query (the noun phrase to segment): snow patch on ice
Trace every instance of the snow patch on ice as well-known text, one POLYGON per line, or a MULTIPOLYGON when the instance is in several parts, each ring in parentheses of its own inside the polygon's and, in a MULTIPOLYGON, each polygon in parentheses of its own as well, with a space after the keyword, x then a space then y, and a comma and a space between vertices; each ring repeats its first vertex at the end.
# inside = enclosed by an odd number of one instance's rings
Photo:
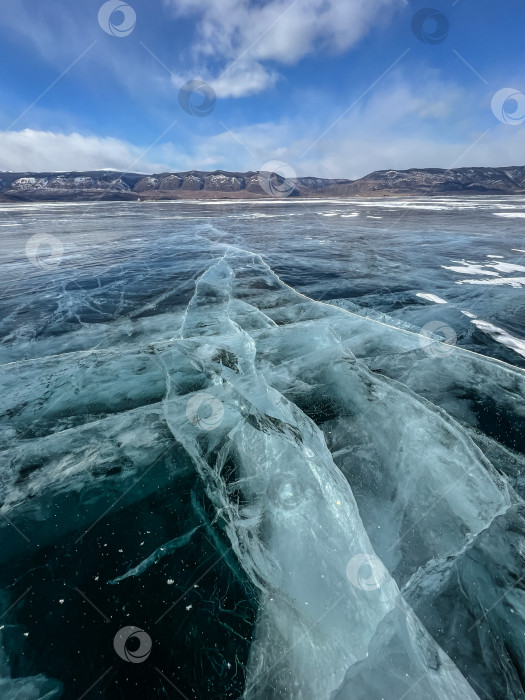
POLYGON ((429 293, 425 293, 419 292, 415 294, 418 297, 428 301, 433 302, 437 304, 446 304, 449 303, 445 300, 436 295, 429 293))
POLYGON ((525 340, 516 337, 504 330, 488 322, 481 320, 472 320, 473 325, 487 334, 497 342, 513 350, 524 358, 525 356, 525 340))

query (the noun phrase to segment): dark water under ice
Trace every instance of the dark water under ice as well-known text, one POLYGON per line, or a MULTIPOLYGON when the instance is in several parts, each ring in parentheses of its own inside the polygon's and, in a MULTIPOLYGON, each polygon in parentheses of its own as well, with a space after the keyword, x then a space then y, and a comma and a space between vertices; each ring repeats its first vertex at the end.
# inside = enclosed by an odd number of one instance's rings
POLYGON ((525 601, 524 596, 525 388, 525 198, 474 198, 464 199, 234 203, 129 203, 0 207, 0 233, 3 251, 0 338, 2 409, 0 420, 0 698, 221 698, 321 700, 328 699, 525 698, 525 601), (119 658, 114 635, 129 625, 144 630, 152 651, 132 634, 119 658))

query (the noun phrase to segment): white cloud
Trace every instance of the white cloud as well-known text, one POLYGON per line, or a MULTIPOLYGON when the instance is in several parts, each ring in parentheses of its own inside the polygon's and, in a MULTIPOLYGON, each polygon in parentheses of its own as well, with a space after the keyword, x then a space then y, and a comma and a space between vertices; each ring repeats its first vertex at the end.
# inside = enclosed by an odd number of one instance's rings
MULTIPOLYGON (((221 169, 237 171, 257 170, 269 160, 285 161, 301 176, 310 176, 357 179, 377 170, 400 170, 412 168, 444 168, 478 166, 501 166, 522 165, 525 161, 525 145, 522 132, 512 127, 495 128, 478 141, 484 132, 474 132, 467 137, 445 143, 425 134, 390 137, 388 133, 366 137, 355 134, 323 140, 305 160, 300 158, 311 141, 307 137, 295 138, 295 129, 276 124, 256 125, 232 132, 225 132, 204 141, 200 140, 181 158, 176 160, 182 169, 221 169), (246 144, 249 151, 240 144, 246 144)), ((168 144, 164 148, 163 160, 168 161, 177 159, 176 150, 168 144)))
POLYGON ((217 78, 209 81, 219 98, 225 98, 232 97, 237 98, 257 94, 273 86, 277 81, 279 76, 276 71, 263 68, 261 64, 253 62, 239 62, 233 64, 217 78))
POLYGON ((476 143, 483 133, 472 133, 472 138, 450 143, 444 143, 420 135, 398 139, 366 140, 349 138, 339 141, 325 141, 319 149, 315 157, 301 164, 301 171, 323 177, 346 177, 356 179, 376 170, 403 170, 411 168, 453 168, 483 166, 499 167, 503 166, 522 165, 525 161, 525 147, 522 136, 515 133, 499 133, 495 131, 476 143))
POLYGON ((244 59, 232 63, 215 78, 207 68, 199 67, 193 67, 182 72, 171 71, 171 84, 178 91, 183 84, 196 79, 204 81, 211 86, 218 98, 241 97, 246 97, 257 94, 273 86, 280 77, 276 70, 264 68, 261 64, 251 60, 244 59))
POLYGON ((165 4, 173 9, 174 15, 197 17, 197 29, 192 51, 194 60, 201 76, 213 85, 218 95, 239 97, 263 90, 275 82, 276 72, 263 64, 268 61, 292 65, 307 55, 319 50, 342 52, 354 45, 367 33, 382 13, 381 21, 385 20, 384 9, 396 7, 395 0, 291 0, 271 0, 263 5, 255 0, 165 0, 165 4), (211 60, 224 62, 227 70, 218 76, 207 73, 206 64, 211 60))
MULTIPOLYGON (((29 130, 0 134, 0 169, 17 171, 80 170, 107 168, 153 172, 172 170, 257 170, 268 161, 277 160, 289 163, 300 176, 359 178, 375 170, 388 169, 397 170, 419 167, 505 166, 525 163, 525 142, 522 128, 500 124, 490 111, 490 94, 486 95, 485 105, 454 83, 427 78, 420 86, 408 87, 400 74, 395 74, 389 82, 378 87, 352 110, 332 129, 328 128, 338 114, 313 121, 310 108, 304 109, 297 115, 277 121, 238 126, 228 122, 216 135, 205 136, 202 130, 174 132, 178 140, 156 145, 141 158, 143 151, 136 145, 117 139, 29 130)), ((308 100, 314 104, 323 98, 312 94, 308 100)))
POLYGON ((165 169, 165 166, 145 161, 141 158, 143 152, 139 147, 114 138, 107 137, 85 136, 77 133, 65 134, 26 129, 21 131, 9 131, 0 133, 0 170, 17 172, 34 171, 50 171, 91 170, 109 168, 121 171, 129 170, 149 172, 165 169))
POLYGON ((278 160, 290 164, 298 174, 332 178, 337 177, 356 179, 376 170, 388 169, 397 170, 412 168, 520 165, 525 162, 525 143, 522 129, 499 124, 490 112, 490 99, 479 108, 472 96, 453 83, 429 79, 423 85, 410 89, 402 80, 395 78, 393 84, 378 89, 350 112, 332 129, 328 129, 330 122, 313 125, 307 110, 302 118, 288 119, 273 123, 262 123, 239 127, 228 124, 229 129, 207 139, 200 137, 186 143, 185 153, 181 161, 172 145, 165 145, 162 156, 163 162, 179 162, 186 168, 239 170, 257 170, 267 161, 278 160), (455 116, 456 129, 450 127, 450 116, 455 116), (316 144, 317 138, 326 131, 324 137, 316 144))

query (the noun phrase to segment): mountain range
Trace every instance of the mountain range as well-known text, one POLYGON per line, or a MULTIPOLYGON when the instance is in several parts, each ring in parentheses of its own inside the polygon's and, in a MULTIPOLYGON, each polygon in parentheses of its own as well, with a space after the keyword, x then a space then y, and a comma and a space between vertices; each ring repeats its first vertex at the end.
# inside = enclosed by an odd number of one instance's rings
POLYGON ((369 197, 425 195, 492 194, 498 195, 525 194, 525 166, 506 167, 479 167, 448 169, 412 169, 400 171, 389 170, 376 171, 357 180, 304 177, 285 180, 280 175, 268 173, 216 171, 212 172, 196 171, 148 175, 137 173, 110 171, 23 173, 0 172, 0 202, 128 200, 214 199, 251 199, 288 196, 297 197, 369 197))

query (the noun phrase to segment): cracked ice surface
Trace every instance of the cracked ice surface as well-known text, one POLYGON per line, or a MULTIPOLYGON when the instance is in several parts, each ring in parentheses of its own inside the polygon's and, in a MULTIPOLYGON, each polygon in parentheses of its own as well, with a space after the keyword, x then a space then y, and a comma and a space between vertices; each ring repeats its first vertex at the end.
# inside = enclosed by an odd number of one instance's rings
MULTIPOLYGON (((3 365, 2 386, 5 409, 0 425, 3 442, 2 515, 22 527, 32 540, 46 547, 59 536, 53 519, 57 506, 62 512, 60 533, 80 534, 106 513, 101 489, 133 506, 181 477, 195 480, 191 496, 193 517, 181 531, 173 517, 171 534, 121 564, 105 564, 111 590, 143 580, 172 556, 192 548, 204 528, 224 566, 253 600, 255 615, 245 642, 241 693, 245 700, 318 700, 524 698, 523 677, 525 642, 523 575, 525 372, 455 347, 445 357, 431 351, 438 341, 308 299, 283 284, 259 256, 230 246, 200 275, 188 303, 135 324, 117 350, 110 344, 3 365), (161 460, 162 472, 150 471, 161 460)), ((4 683, 13 685, 2 697, 17 697, 14 683, 25 682, 52 697, 61 690, 40 674, 37 658, 25 679, 10 680, 6 664, 4 683)), ((10 524, 3 525, 3 563, 17 558, 17 542, 5 536, 10 524)), ((6 641, 11 661, 17 657, 14 644, 6 641)))

